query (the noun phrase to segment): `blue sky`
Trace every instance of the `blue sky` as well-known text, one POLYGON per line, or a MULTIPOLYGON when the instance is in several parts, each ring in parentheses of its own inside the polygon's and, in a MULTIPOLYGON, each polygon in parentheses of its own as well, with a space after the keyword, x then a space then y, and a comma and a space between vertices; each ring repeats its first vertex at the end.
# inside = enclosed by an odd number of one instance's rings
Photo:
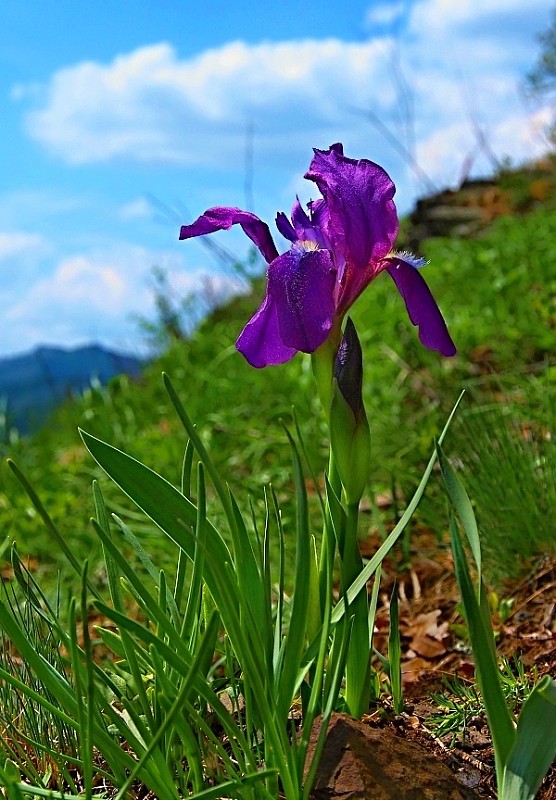
MULTIPOLYGON (((152 266, 165 268, 176 292, 226 292, 240 289, 236 276, 224 270, 199 242, 178 243, 179 226, 212 205, 234 205, 253 210, 272 224, 276 210, 289 210, 296 194, 306 201, 314 187, 302 179, 314 148, 342 140, 347 155, 374 159, 390 172, 398 188, 396 199, 402 213, 433 186, 456 185, 463 175, 488 173, 497 159, 511 158, 515 162, 541 154, 547 146, 543 132, 551 110, 525 97, 519 83, 538 55, 537 34, 547 28, 552 3, 545 0, 351 0, 347 3, 287 1, 276 3, 169 0, 0 0, 0 300, 4 322, 0 328, 0 356, 21 352, 42 343, 69 346, 95 341, 134 353, 145 347, 133 315, 152 315, 152 266), (486 135, 489 151, 477 147, 477 129, 486 135), (410 153, 414 165, 400 154, 400 146, 410 153)), ((241 258, 248 249, 239 232, 219 233, 214 239, 241 258)))

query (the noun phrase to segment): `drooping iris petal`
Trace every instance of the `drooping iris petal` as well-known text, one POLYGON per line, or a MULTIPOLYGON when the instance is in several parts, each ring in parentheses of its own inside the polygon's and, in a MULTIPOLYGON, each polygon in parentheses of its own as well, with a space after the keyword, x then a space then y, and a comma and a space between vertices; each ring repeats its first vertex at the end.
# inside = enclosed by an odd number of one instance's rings
POLYGON ((236 343, 237 348, 254 367, 261 367, 279 364, 289 360, 297 351, 312 352, 325 341, 333 322, 335 308, 334 301, 335 271, 328 251, 308 250, 300 245, 295 245, 289 251, 275 259, 269 267, 266 294, 261 306, 242 331, 236 343))
POLYGON ((267 293, 259 309, 243 329, 236 342, 236 347, 253 367, 260 368, 277 365, 287 362, 296 354, 297 350, 283 344, 280 337, 276 302, 267 293))
POLYGON ((396 285, 404 300, 411 322, 418 327, 420 340, 429 349, 438 351, 445 356, 452 356, 456 354, 456 348, 449 334, 446 324, 430 290, 420 273, 414 266, 398 258, 385 259, 386 268, 396 285))
POLYGON ((277 251, 268 226, 255 215, 237 208, 221 207, 214 207, 209 209, 192 224, 182 226, 180 232, 179 239, 182 240, 223 230, 227 230, 235 224, 239 224, 245 233, 258 248, 268 264, 273 261, 278 255, 277 251))
POLYGON ((326 202, 329 219, 327 233, 333 250, 340 253, 354 271, 367 269, 371 263, 377 263, 391 251, 398 231, 398 218, 393 200, 395 186, 385 171, 375 163, 365 159, 357 160, 344 157, 342 144, 334 144, 328 151, 314 150, 315 155, 305 176, 316 183, 326 202))
POLYGON ((336 278, 335 269, 329 252, 325 250, 309 249, 302 245, 295 245, 272 263, 268 270, 268 294, 276 304, 281 341, 285 345, 307 353, 314 352, 326 339, 333 324, 335 309, 334 293, 336 278))

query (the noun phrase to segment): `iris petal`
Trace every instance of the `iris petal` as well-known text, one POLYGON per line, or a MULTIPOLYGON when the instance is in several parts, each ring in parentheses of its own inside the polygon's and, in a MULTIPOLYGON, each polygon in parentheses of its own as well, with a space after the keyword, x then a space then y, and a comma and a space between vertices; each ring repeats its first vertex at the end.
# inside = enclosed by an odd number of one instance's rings
POLYGON ((314 352, 326 339, 333 323, 335 308, 334 296, 335 270, 328 251, 308 250, 300 245, 294 245, 289 251, 275 259, 269 267, 266 295, 260 308, 245 327, 235 344, 252 366, 259 367, 279 364, 289 360, 297 351, 314 352))
POLYGON ((287 362, 296 354, 297 350, 282 344, 278 324, 277 305, 268 292, 259 309, 243 329, 236 342, 236 347, 253 367, 259 368, 276 365, 287 362))
POLYGON ((313 225, 311 220, 300 203, 298 197, 296 200, 292 208, 291 217, 293 225, 299 240, 314 240, 313 231, 313 225))
POLYGON ((398 258, 388 258, 387 270, 394 281, 405 303, 411 322, 419 328, 419 337, 422 343, 429 349, 438 351, 445 356, 455 356, 456 348, 451 338, 442 315, 430 290, 419 271, 412 265, 398 258))
POLYGON ((268 294, 276 304, 280 336, 284 345, 309 353, 313 352, 325 341, 332 326, 335 312, 334 292, 336 279, 335 271, 330 254, 325 250, 309 250, 299 245, 295 245, 271 264, 268 271, 268 294))
POLYGON ((357 160, 345 158, 341 144, 334 144, 328 151, 314 150, 315 155, 305 176, 316 183, 326 202, 329 215, 328 236, 334 250, 342 254, 346 262, 356 270, 364 270, 371 264, 379 261, 391 252, 398 230, 398 218, 393 200, 395 186, 385 171, 375 163, 365 159, 357 160))
POLYGON ((288 240, 292 243, 296 241, 298 237, 294 228, 287 216, 284 212, 278 212, 275 220, 278 231, 288 240))
POLYGON ((181 227, 179 239, 182 240, 223 230, 227 230, 235 224, 239 224, 248 237, 254 242, 267 262, 272 262, 278 255, 268 225, 250 212, 243 211, 239 208, 219 207, 214 207, 209 209, 193 223, 181 227))

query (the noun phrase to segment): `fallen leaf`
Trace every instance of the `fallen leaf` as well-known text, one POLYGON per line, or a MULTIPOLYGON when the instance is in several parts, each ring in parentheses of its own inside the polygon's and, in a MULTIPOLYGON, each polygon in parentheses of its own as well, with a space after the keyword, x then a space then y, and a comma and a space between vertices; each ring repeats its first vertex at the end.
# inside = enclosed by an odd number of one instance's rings
POLYGON ((446 653, 446 650, 441 641, 428 635, 422 636, 414 636, 409 646, 415 653, 426 658, 436 658, 446 653))

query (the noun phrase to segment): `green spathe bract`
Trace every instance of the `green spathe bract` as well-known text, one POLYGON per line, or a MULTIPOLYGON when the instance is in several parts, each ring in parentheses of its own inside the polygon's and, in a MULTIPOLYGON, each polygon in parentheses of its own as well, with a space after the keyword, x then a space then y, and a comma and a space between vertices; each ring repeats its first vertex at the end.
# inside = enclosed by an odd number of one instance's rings
POLYGON ((363 371, 361 347, 353 321, 348 318, 343 336, 335 357, 334 374, 330 412, 330 442, 336 465, 348 505, 353 506, 359 503, 368 482, 371 443, 369 426, 362 398, 363 371))

